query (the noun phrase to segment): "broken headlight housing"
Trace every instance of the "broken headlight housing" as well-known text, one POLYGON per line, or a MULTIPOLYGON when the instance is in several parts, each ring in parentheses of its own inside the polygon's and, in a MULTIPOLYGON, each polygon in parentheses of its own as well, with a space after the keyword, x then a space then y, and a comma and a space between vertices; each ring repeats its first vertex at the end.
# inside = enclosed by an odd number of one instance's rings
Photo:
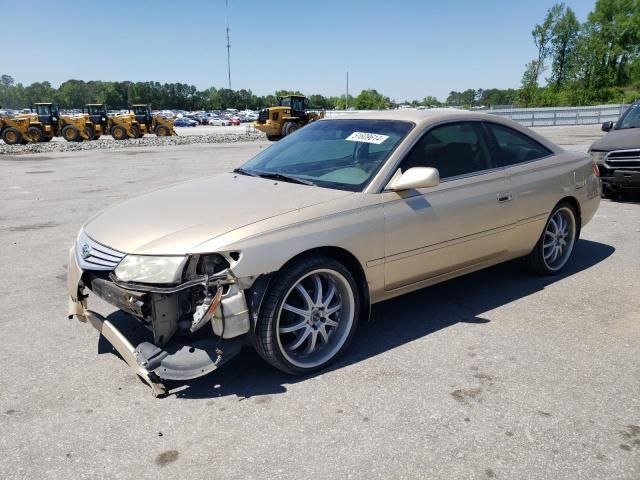
POLYGON ((115 274, 119 280, 127 282, 159 284, 175 284, 181 281, 184 268, 188 258, 187 256, 156 256, 134 255, 126 255, 118 265, 115 270, 115 274))
POLYGON ((196 272, 201 275, 213 275, 229 268, 229 263, 222 255, 218 254, 208 254, 204 255, 201 255, 196 268, 196 272))

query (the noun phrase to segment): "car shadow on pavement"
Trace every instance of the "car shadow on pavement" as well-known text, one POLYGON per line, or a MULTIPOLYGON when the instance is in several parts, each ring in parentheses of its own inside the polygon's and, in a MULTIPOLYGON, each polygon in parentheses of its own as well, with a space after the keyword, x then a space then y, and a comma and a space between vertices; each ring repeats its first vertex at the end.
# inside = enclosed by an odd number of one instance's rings
MULTIPOLYGON (((575 247, 573 258, 561 274, 553 277, 542 277, 529 273, 520 260, 508 262, 436 285, 375 305, 372 310, 371 321, 361 323, 352 344, 346 354, 329 368, 304 377, 295 377, 280 372, 261 359, 253 349, 247 348, 218 370, 204 377, 184 382, 167 382, 171 395, 186 399, 211 398, 233 395, 242 400, 250 397, 287 392, 287 386, 345 367, 376 356, 417 339, 459 323, 484 324, 490 321, 482 317, 484 313, 540 291, 547 287, 590 268, 608 258, 616 250, 612 246, 587 240, 580 240, 575 247)), ((119 311, 111 316, 125 315, 119 311)))

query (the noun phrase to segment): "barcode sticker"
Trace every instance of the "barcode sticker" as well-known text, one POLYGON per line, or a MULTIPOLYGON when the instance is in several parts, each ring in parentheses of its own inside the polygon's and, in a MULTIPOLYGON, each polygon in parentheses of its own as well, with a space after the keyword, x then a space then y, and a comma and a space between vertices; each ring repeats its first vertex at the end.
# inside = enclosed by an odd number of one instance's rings
POLYGON ((362 132, 354 132, 345 139, 348 141, 361 142, 375 144, 381 144, 390 137, 386 135, 377 134, 362 132))

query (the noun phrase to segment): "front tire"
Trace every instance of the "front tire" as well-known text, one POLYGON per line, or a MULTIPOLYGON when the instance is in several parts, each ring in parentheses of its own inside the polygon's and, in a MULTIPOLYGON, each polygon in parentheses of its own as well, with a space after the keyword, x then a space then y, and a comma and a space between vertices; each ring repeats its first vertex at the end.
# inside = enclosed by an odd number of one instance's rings
POLYGON ((579 233, 579 224, 574 207, 570 203, 561 202, 554 209, 548 219, 544 230, 533 251, 526 257, 530 268, 537 274, 547 276, 559 274, 569 261, 579 233))
POLYGON ((61 132, 64 139, 69 142, 79 142, 82 138, 80 131, 76 126, 72 125, 67 125, 63 127, 61 132))
POLYGON ((354 277, 346 267, 332 258, 321 256, 312 256, 293 263, 280 271, 269 286, 260 310, 256 330, 256 350, 268 363, 289 374, 302 375, 324 368, 338 358, 348 347, 356 330, 359 314, 359 294, 354 277))

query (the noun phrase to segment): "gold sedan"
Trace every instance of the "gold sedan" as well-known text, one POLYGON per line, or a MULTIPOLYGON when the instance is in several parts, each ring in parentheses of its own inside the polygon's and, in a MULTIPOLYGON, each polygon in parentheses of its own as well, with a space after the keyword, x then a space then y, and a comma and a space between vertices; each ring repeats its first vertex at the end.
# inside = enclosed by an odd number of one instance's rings
POLYGON ((163 379, 185 380, 212 372, 248 343, 271 365, 291 374, 303 374, 325 367, 347 349, 359 321, 367 319, 372 304, 517 257, 526 257, 531 270, 541 275, 557 275, 569 261, 582 227, 593 218, 600 201, 600 180, 588 155, 565 151, 539 135, 511 121, 488 115, 451 111, 361 113, 318 121, 276 143, 233 172, 183 183, 129 200, 92 218, 82 228, 70 252, 68 279, 70 313, 101 331, 131 367, 160 394, 164 392, 163 379), (90 292, 128 313, 148 329, 148 339, 132 341, 108 320, 87 306, 90 292))

